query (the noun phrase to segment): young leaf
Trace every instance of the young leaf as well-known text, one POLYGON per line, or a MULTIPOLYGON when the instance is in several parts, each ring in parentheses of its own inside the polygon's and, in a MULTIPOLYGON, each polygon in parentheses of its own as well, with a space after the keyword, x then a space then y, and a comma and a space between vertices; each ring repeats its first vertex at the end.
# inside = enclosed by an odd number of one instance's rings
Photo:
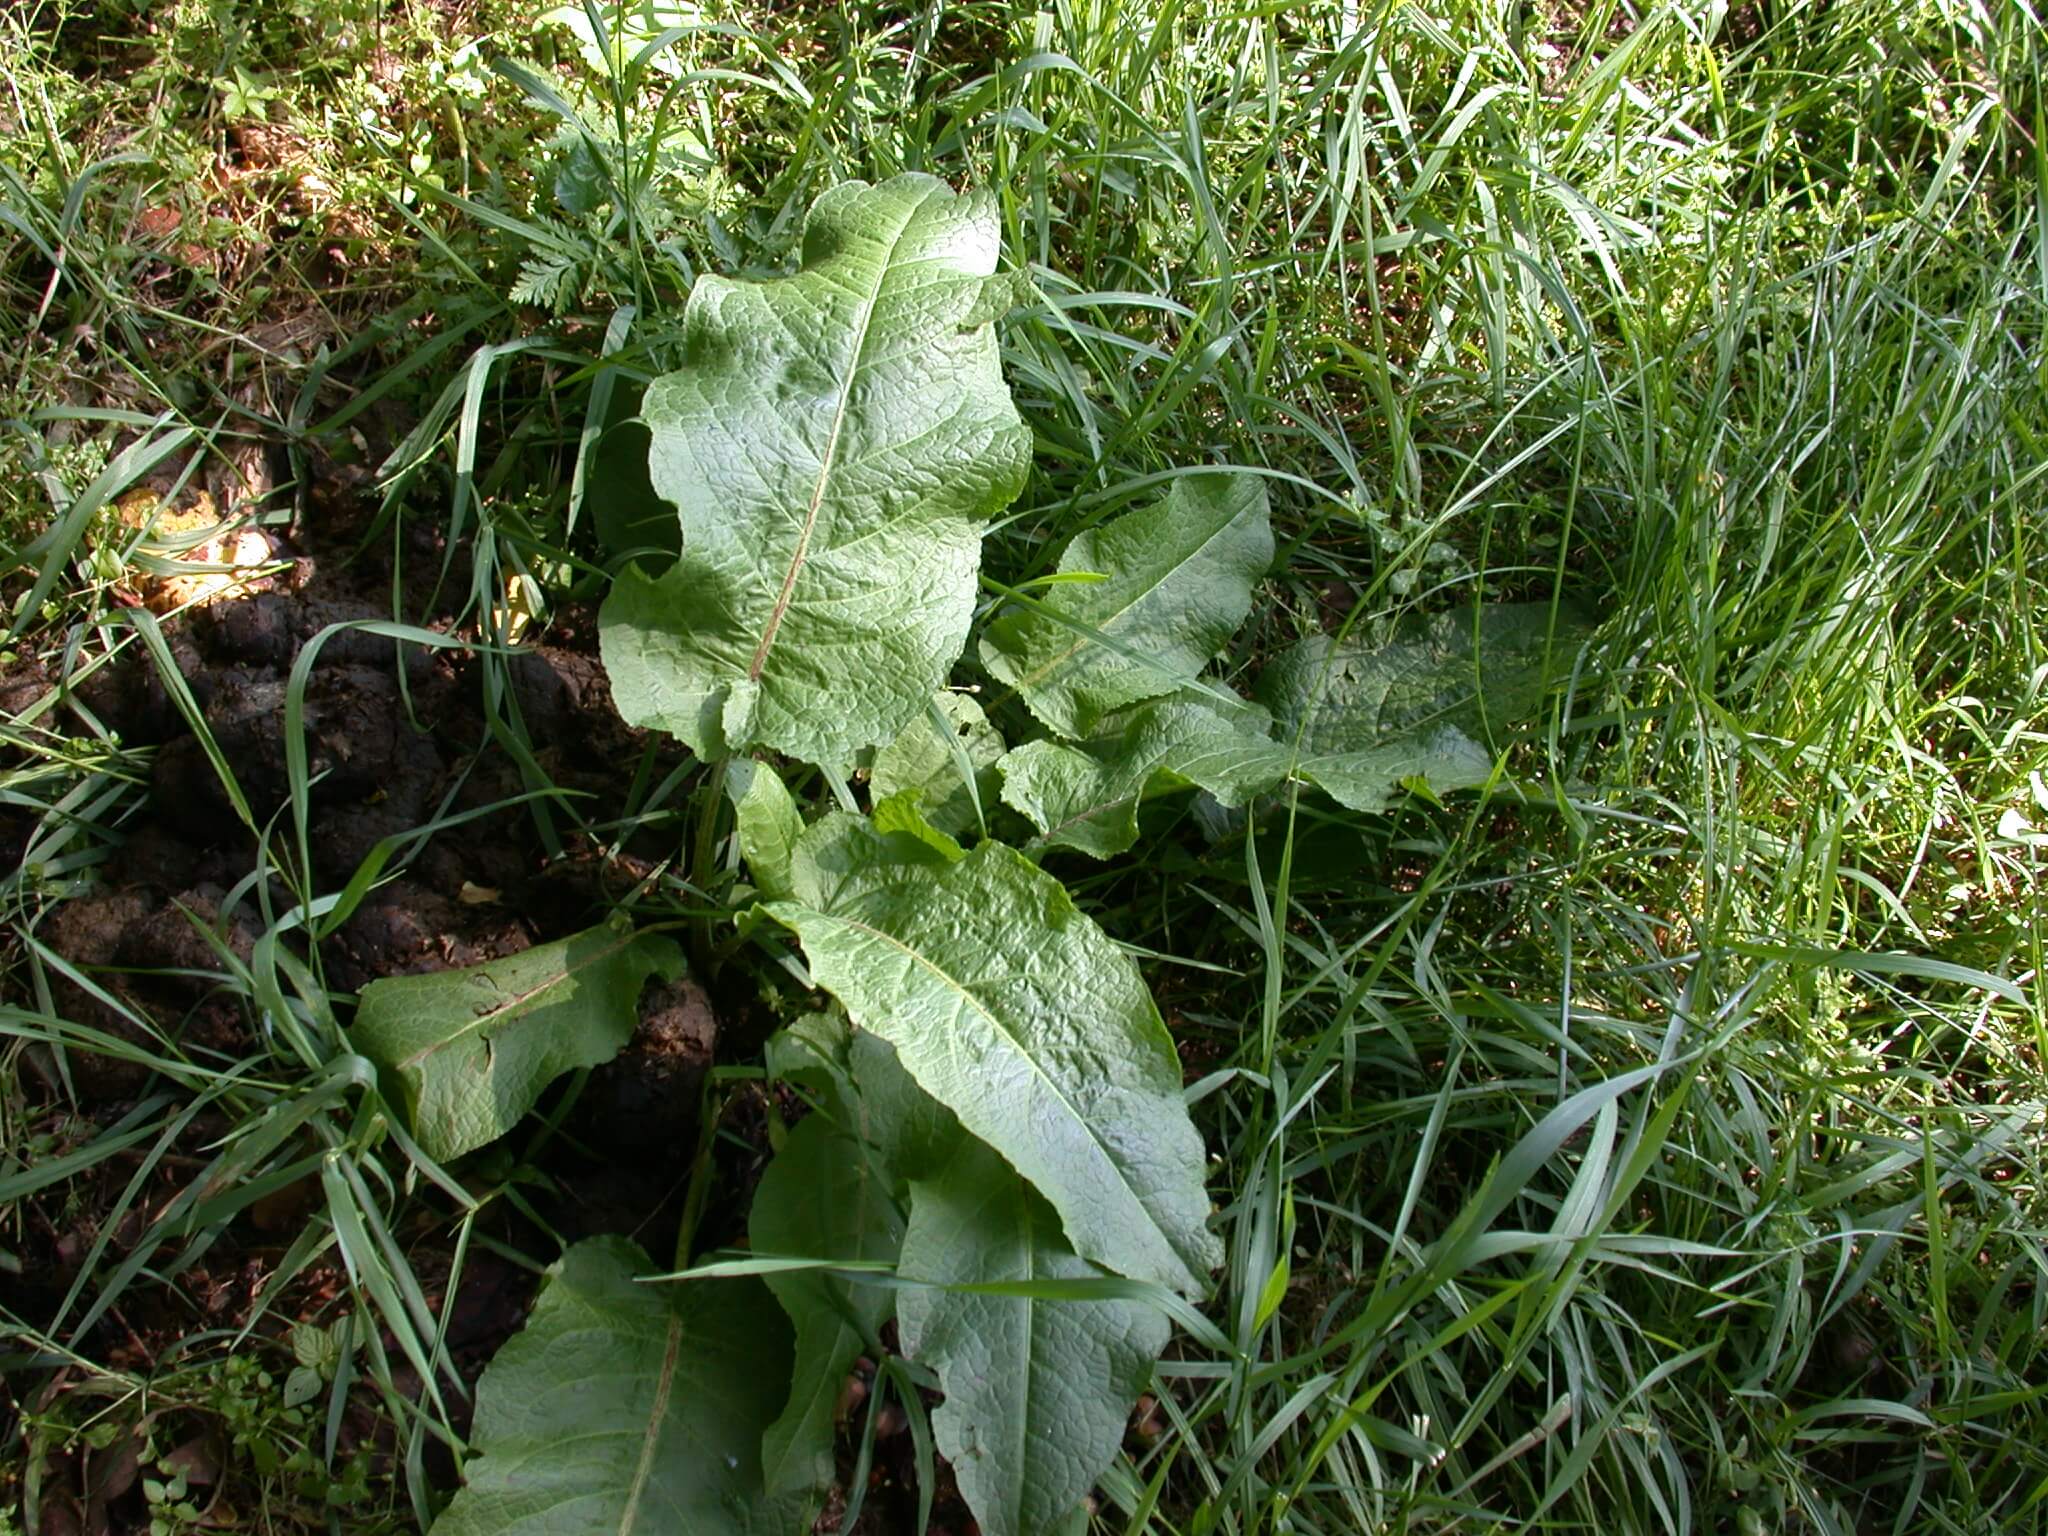
POLYGON ((899 836, 909 837, 927 845, 948 861, 960 859, 964 851, 959 842, 933 826, 924 818, 918 806, 922 791, 910 789, 876 801, 871 810, 870 823, 875 833, 884 837, 899 836))
POLYGON ((1106 580, 1057 585, 1031 608, 1014 607, 989 626, 980 651, 992 675, 1015 688, 1039 719, 1066 737, 1088 735, 1103 716, 1129 705, 1171 693, 1194 679, 1250 612, 1252 584, 1272 564, 1274 549, 1267 494, 1261 479, 1244 473, 1212 473, 1178 478, 1163 499, 1074 537, 1059 560, 1060 573, 1096 572, 1106 580))
MULTIPOLYGON (((799 1122, 760 1180, 749 1217, 750 1244, 758 1253, 835 1260, 896 1260, 905 1230, 880 1156, 821 1111, 799 1122)), ((878 1332, 893 1310, 893 1293, 880 1287, 851 1284, 819 1269, 770 1274, 767 1284, 795 1326, 795 1366, 789 1403, 764 1437, 762 1456, 768 1491, 799 1493, 825 1486, 833 1472, 834 1408, 844 1380, 861 1353, 876 1349, 878 1332)))
POLYGON ((900 734, 940 686, 967 637, 984 522, 1018 494, 1028 467, 1029 439, 1001 379, 995 335, 976 305, 996 263, 1000 233, 991 199, 956 195, 931 176, 906 173, 878 186, 847 182, 820 196, 806 222, 801 273, 765 284, 701 277, 684 308, 683 367, 650 385, 644 404, 654 488, 679 507, 683 554, 661 578, 623 572, 603 608, 600 640, 619 709, 631 722, 668 729, 707 759, 764 747, 835 767, 900 734))
POLYGON ((764 1063, 771 1080, 797 1085, 813 1100, 839 1107, 846 1101, 850 1076, 849 1052, 853 1033, 841 1010, 833 1008, 801 1014, 770 1036, 763 1048, 764 1063))
MULTIPOLYGON (((933 1413, 933 1431, 985 1536, 1043 1536, 1080 1503, 1115 1456, 1131 1409, 1170 1333, 1160 1312, 1129 1300, 1077 1300, 911 1288, 898 1298, 899 1337, 907 1354, 937 1371, 945 1400, 933 1413)), ((899 1268, 905 1278, 948 1284, 1099 1278, 1101 1272, 1072 1253, 1053 1210, 988 1148, 965 1141, 932 1180, 913 1184, 911 1215, 899 1268)))
POLYGON ((961 770, 962 758, 974 774, 974 788, 985 813, 994 801, 998 781, 992 767, 1003 754, 1003 741, 973 697, 944 690, 935 696, 934 707, 947 728, 943 735, 931 709, 912 721, 900 736, 876 753, 870 779, 873 797, 879 802, 908 790, 920 791, 920 812, 935 829, 956 837, 976 829, 975 799, 961 770))
POLYGON ((791 1359, 788 1327, 765 1289, 752 1280, 709 1280, 657 1287, 635 1280, 653 1268, 641 1250, 623 1238, 606 1236, 575 1244, 555 1265, 529 1320, 487 1366, 478 1389, 472 1441, 480 1455, 466 1467, 466 1484, 433 1527, 434 1536, 580 1536, 595 1531, 631 1536, 687 1531, 694 1536, 785 1536, 803 1524, 799 1502, 764 1494, 760 1457, 761 1436, 784 1397, 791 1359))
POLYGON ((767 765, 742 758, 728 770, 727 787, 735 806, 740 847, 758 891, 774 900, 792 895, 790 882, 792 854, 803 829, 800 813, 781 778, 767 765))
POLYGON ((650 974, 673 981, 684 967, 676 944, 658 935, 623 933, 602 924, 577 935, 466 969, 378 979, 362 989, 351 1037, 358 1050, 381 1068, 387 1093, 398 1103, 421 1146, 436 1159, 447 1160, 498 1138, 532 1107, 547 1084, 564 1071, 608 1061, 629 1040, 636 1022, 638 996, 650 974))
POLYGON ((1197 1293, 1221 1253, 1208 1229, 1200 1141, 1185 1108, 1173 1043, 1134 964, 1072 902, 1060 884, 1006 845, 987 841, 955 860, 906 835, 859 837, 841 816, 808 830, 797 857, 799 900, 771 904, 766 910, 797 932, 816 982, 839 998, 856 1024, 892 1044, 917 1084, 953 1111, 971 1133, 992 1145, 1052 1203, 1078 1253, 1118 1272, 1197 1293), (825 876, 803 875, 814 848, 825 876))

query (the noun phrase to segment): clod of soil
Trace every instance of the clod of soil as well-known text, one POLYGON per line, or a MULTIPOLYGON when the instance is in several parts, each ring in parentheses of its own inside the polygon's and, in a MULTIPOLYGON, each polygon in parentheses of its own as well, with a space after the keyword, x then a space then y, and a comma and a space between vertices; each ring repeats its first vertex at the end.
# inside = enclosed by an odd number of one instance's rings
POLYGON ((591 1148, 621 1159, 646 1160, 679 1172, 694 1152, 703 1088, 718 1038, 718 1024, 707 996, 695 982, 685 979, 676 983, 651 985, 641 999, 639 1024, 629 1044, 615 1059, 593 1071, 569 1121, 572 1132, 591 1148))
MULTIPOLYGON (((253 1047, 243 1003, 214 978, 223 968, 219 953, 201 932, 202 926, 239 958, 247 960, 255 937, 243 920, 220 923, 221 887, 206 883, 165 896, 144 887, 98 893, 61 904, 53 910, 38 937, 87 976, 111 1002, 59 972, 51 972, 52 1000, 59 1014, 157 1056, 169 1050, 223 1063, 247 1053, 253 1047)), ((106 1054, 80 1051, 71 1054, 71 1070, 80 1093, 88 1099, 120 1099, 139 1095, 151 1074, 146 1065, 106 1054)))

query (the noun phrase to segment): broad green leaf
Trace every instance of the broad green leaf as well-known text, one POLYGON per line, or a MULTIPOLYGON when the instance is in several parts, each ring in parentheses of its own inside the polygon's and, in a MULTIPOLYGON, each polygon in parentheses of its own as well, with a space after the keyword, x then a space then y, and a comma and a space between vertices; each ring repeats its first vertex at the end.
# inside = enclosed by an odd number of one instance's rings
POLYGON ((1554 615, 1548 603, 1472 605, 1410 623, 1384 645, 1312 635, 1290 650, 1263 673, 1254 692, 1275 714, 1278 738, 1288 742, 1300 728, 1303 755, 1316 758, 1375 751, 1394 739, 1424 740, 1449 727, 1483 740, 1536 713, 1549 689, 1565 677, 1586 628, 1571 609, 1554 615))
MULTIPOLYGON (((756 1253, 836 1260, 895 1261, 903 1238, 903 1220, 888 1185, 890 1177, 878 1154, 821 1110, 800 1121, 762 1177, 751 1208, 749 1241, 756 1253)), ((880 1287, 851 1284, 822 1270, 775 1273, 766 1282, 795 1326, 795 1367, 788 1405, 764 1437, 762 1459, 770 1492, 802 1492, 825 1486, 833 1473, 834 1409, 842 1384, 859 1356, 878 1347, 876 1335, 893 1310, 893 1292, 880 1287)))
POLYGON ((864 1030, 852 1033, 848 1051, 851 1079, 857 1092, 855 1118, 863 1141, 880 1157, 896 1181, 892 1186, 899 1198, 907 1198, 907 1181, 924 1176, 947 1157, 962 1138, 960 1124, 951 1111, 925 1091, 904 1067, 894 1046, 873 1032, 864 1030))
POLYGON ((651 432, 650 469, 655 490, 679 507, 683 553, 661 578, 623 572, 602 612, 602 650, 619 709, 631 722, 671 730, 706 759, 762 748, 841 767, 860 749, 893 741, 926 706, 966 642, 985 521, 1017 495, 1028 467, 1029 439, 1001 378, 995 335, 976 307, 996 263, 1000 231, 990 198, 955 194, 931 176, 906 173, 876 187, 850 181, 822 194, 806 221, 801 273, 764 284, 701 277, 683 311, 683 367, 650 385, 642 412, 651 432))
POLYGON ((629 1039, 636 1023, 638 997, 650 974, 673 981, 684 967, 676 944, 658 935, 624 932, 604 925, 468 969, 378 979, 363 989, 350 1036, 356 1048, 380 1067, 387 1093, 399 1104, 423 1149, 443 1161, 483 1145, 510 1130, 554 1078, 571 1068, 593 1066, 610 1059, 629 1039))
POLYGON ((679 534, 673 508, 653 491, 646 466, 648 434, 643 423, 629 420, 607 430, 595 449, 587 486, 595 530, 605 549, 616 554, 633 554, 663 562, 679 548, 679 534))
POLYGON ((870 1031, 852 1029, 842 1009, 800 1015, 768 1041, 765 1054, 772 1077, 800 1085, 837 1127, 861 1140, 890 1175, 890 1188, 900 1201, 907 1199, 908 1180, 919 1177, 950 1151, 962 1132, 954 1115, 922 1089, 903 1067, 894 1047, 870 1031))
POLYGON ((992 768, 1005 749, 1001 736, 987 720, 979 704, 969 695, 944 690, 935 697, 934 706, 912 721, 900 736, 876 753, 870 779, 874 799, 880 801, 909 790, 919 791, 919 812, 936 829, 957 838, 977 828, 975 798, 961 769, 963 759, 974 776, 975 791, 986 813, 997 793, 997 777, 992 768), (948 728, 942 735, 940 721, 948 728))
MULTIPOLYGON (((1478 787, 1492 776, 1495 743, 1504 743, 1512 727, 1539 711, 1546 694, 1565 676, 1588 627, 1569 609, 1554 613, 1548 604, 1473 605, 1407 624, 1388 643, 1375 645, 1311 635, 1265 671, 1254 691, 1274 713, 1277 742, 1300 751, 1294 774, 1353 810, 1378 811, 1392 803, 1405 782, 1420 781, 1434 791, 1478 787)), ((1209 788, 1202 774, 1220 771, 1220 753, 1172 766, 1209 788)))
POLYGON ((1411 783, 1439 792, 1484 785, 1493 773, 1494 755, 1474 737, 1497 736, 1539 707, 1546 690, 1565 670, 1584 627, 1567 618, 1550 644, 1550 610, 1541 604, 1466 609, 1412 626, 1389 645, 1339 644, 1319 635, 1301 642, 1265 671, 1257 691, 1273 713, 1270 730, 1250 706, 1227 718, 1203 698, 1169 699, 1123 712, 1085 743, 1034 742, 1007 753, 1000 764, 1004 800, 1038 826, 1045 842, 1105 858, 1129 849, 1137 837, 1136 807, 1146 793, 1195 784, 1232 807, 1294 779, 1357 811, 1382 811, 1411 783))
POLYGON ((799 899, 766 908, 798 934, 816 982, 839 998, 856 1024, 892 1044, 914 1080, 992 1146, 1053 1203, 1077 1252, 1113 1270, 1196 1293, 1221 1254, 1208 1229, 1200 1140, 1185 1109, 1175 1049, 1134 963, 1079 911, 1059 883, 1007 846, 989 841, 953 861, 906 835, 860 834, 857 818, 839 816, 808 830, 797 854, 799 899))
POLYGON ((735 806, 740 849, 759 892, 773 900, 792 895, 792 857, 803 827, 800 814, 782 779, 767 765, 744 759, 735 761, 728 770, 727 787, 735 806))
POLYGON ((926 844, 950 861, 960 858, 964 851, 960 843, 930 824, 919 811, 921 791, 910 789, 876 802, 871 811, 870 822, 875 832, 884 836, 906 835, 926 844))
POLYGON ((710 1280, 662 1286, 638 1282, 653 1266, 632 1242, 607 1235, 576 1244, 555 1265, 529 1320, 488 1365, 479 1386, 466 1484, 433 1527, 434 1536, 665 1536, 787 1536, 803 1524, 800 1501, 767 1496, 762 1484, 761 1437, 786 1395, 791 1360, 789 1328, 766 1289, 753 1280, 710 1280))
POLYGON ((598 539, 611 555, 640 555, 655 569, 667 564, 679 548, 680 534, 674 508, 657 494, 650 480, 648 463, 649 433, 639 414, 644 395, 641 389, 622 379, 612 390, 601 434, 591 446, 586 466, 585 495, 598 539))
POLYGON ((849 1051, 852 1033, 842 1011, 835 1007, 801 1014, 770 1036, 763 1048, 764 1063, 771 1079, 800 1086, 814 1100, 839 1106, 850 1091, 849 1051))
POLYGON ((1229 722, 1204 705, 1168 700, 1129 711, 1109 723, 1114 728, 1086 744, 1035 741, 1006 754, 1001 765, 1004 801, 1032 821, 1049 845, 1069 847, 1101 859, 1129 850, 1138 836, 1137 809, 1143 794, 1177 781, 1171 770, 1177 763, 1201 764, 1206 787, 1231 806, 1276 785, 1287 773, 1289 754, 1252 725, 1229 722))
MULTIPOLYGON (((907 1354, 937 1372, 945 1400, 933 1413, 934 1436, 985 1536, 1044 1536, 1082 1501, 1118 1451, 1132 1407, 1171 1331, 1162 1314, 1137 1302, 1078 1300, 910 1288, 898 1297, 899 1338, 907 1354)), ((904 1277, 944 1284, 1098 1279, 1102 1272, 1073 1254, 1052 1208, 989 1148, 964 1142, 933 1179, 913 1184, 910 1222, 898 1270, 904 1277)))
POLYGON ((1137 808, 1144 794, 1193 785, 1207 790, 1226 806, 1237 806, 1292 779, 1319 789, 1353 810, 1378 811, 1390 804, 1405 785, 1418 782, 1436 791, 1476 786, 1490 778, 1493 757, 1453 726, 1422 736, 1401 736, 1361 752, 1298 757, 1291 747, 1224 720, 1198 704, 1145 705, 1120 721, 1120 731, 1088 743, 1034 742, 1005 756, 1003 799, 1039 827, 1045 843, 1104 858, 1129 850, 1138 837, 1137 808))
MULTIPOLYGON (((964 1140, 955 1118, 914 1083, 885 1040, 850 1027, 842 1011, 804 1015, 771 1038, 765 1054, 775 1077, 800 1085, 818 1108, 794 1129, 758 1186, 750 1220, 750 1244, 757 1253, 841 1260, 897 1260, 911 1179, 964 1140)), ((845 1376, 894 1311, 894 1291, 851 1283, 817 1270, 773 1274, 766 1279, 796 1326, 796 1362, 789 1404, 763 1440, 768 1487, 793 1491, 821 1486, 833 1472, 834 1406, 845 1376)))
POLYGON ((1031 607, 1014 606, 987 628, 980 654, 993 676, 1015 688, 1039 719, 1066 737, 1089 735, 1103 717, 1123 707, 1172 693, 1194 679, 1242 623, 1250 609, 1253 582, 1272 564, 1274 550, 1267 496, 1262 480, 1243 473, 1208 473, 1179 478, 1162 500, 1075 536, 1057 567, 1061 573, 1098 572, 1104 581, 1056 585, 1031 607))
MULTIPOLYGON (((1423 734, 1402 735, 1361 751, 1302 757, 1293 764, 1293 777, 1324 792, 1340 804, 1355 811, 1380 812, 1394 803, 1406 785, 1420 785, 1435 793, 1482 786, 1493 776, 1494 756, 1457 727, 1445 726, 1423 734)), ((1190 763, 1184 775, 1197 783, 1205 764, 1190 763)), ((1209 759, 1210 765, 1224 759, 1220 752, 1209 759)))
POLYGON ((885 873, 913 882, 925 871, 935 873, 961 856, 958 845, 940 841, 937 833, 922 837, 915 829, 915 810, 903 800, 888 802, 891 819, 905 824, 895 828, 846 812, 831 812, 805 830, 793 853, 790 866, 794 902, 818 910, 833 910, 848 896, 875 883, 885 873))

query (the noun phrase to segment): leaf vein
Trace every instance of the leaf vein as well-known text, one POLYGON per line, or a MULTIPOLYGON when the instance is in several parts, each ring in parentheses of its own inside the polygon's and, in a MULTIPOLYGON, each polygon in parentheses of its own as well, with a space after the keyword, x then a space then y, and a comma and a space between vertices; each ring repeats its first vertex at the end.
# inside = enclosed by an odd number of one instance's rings
POLYGON ((619 1536, 629 1536, 637 1518, 640 1502, 651 1475, 655 1450, 665 1419, 678 1363, 682 1336, 682 1321, 679 1314, 672 1313, 668 1323, 665 1351, 657 1382, 655 1395, 638 1462, 632 1479, 618 1529, 619 1536))
POLYGON ((556 973, 541 982, 468 1021, 460 1028, 427 1044, 398 1064, 401 1069, 413 1069, 435 1054, 479 1029, 485 1028, 529 1004, 536 998, 553 988, 561 985, 578 972, 601 963, 634 943, 641 936, 635 932, 625 935, 606 949, 556 973))
POLYGON ((795 584, 808 557, 808 551, 831 475, 852 392, 853 377, 859 370, 861 353, 865 350, 875 308, 892 270, 894 249, 900 244, 912 221, 930 197, 928 193, 910 212, 891 239, 888 250, 878 262, 874 286, 862 302, 845 375, 839 382, 838 396, 816 480, 788 567, 747 671, 750 681, 758 682, 794 595, 795 584))

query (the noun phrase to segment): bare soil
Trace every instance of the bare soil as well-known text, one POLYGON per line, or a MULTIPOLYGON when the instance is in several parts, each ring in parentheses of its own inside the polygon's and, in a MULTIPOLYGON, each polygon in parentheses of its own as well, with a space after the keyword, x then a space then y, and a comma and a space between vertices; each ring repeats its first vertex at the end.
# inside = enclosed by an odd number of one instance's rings
MULTIPOLYGON (((179 674, 258 825, 271 825, 270 860, 293 857, 285 728, 292 668, 318 639, 302 697, 310 789, 307 840, 317 889, 337 890, 379 844, 445 815, 493 805, 524 790, 518 770, 491 742, 480 657, 460 646, 436 650, 337 626, 391 618, 392 560, 356 551, 369 507, 343 482, 313 500, 316 513, 281 546, 288 572, 167 621, 164 631, 179 674)), ((149 657, 137 646, 63 694, 60 708, 87 711, 128 745, 151 747, 148 788, 88 893, 51 905, 34 934, 64 965, 43 967, 55 1013, 153 1055, 224 1068, 269 1052, 245 995, 222 984, 220 947, 246 962, 265 921, 250 877, 259 853, 212 760, 149 657)), ((533 1261, 525 1266, 473 1242, 451 1299, 454 1228, 424 1199, 408 1201, 401 1242, 434 1307, 448 1306, 447 1339, 465 1390, 523 1319, 555 1243, 601 1232, 627 1232, 657 1254, 673 1253, 719 1021, 702 988, 688 980, 645 990, 637 1033, 617 1059, 591 1073, 553 1135, 532 1147, 535 1179, 521 1185, 537 1223, 496 1201, 480 1234, 533 1261)), ((530 809, 511 805, 434 836, 391 867, 319 953, 327 986, 345 995, 380 977, 474 965, 596 923, 654 867, 650 858, 576 843, 549 858, 530 809)), ((200 1330, 239 1329, 261 1310, 257 1334, 278 1341, 277 1371, 291 1365, 282 1341, 294 1322, 331 1323, 348 1301, 344 1275, 330 1265, 303 1272, 285 1296, 267 1295, 271 1272, 322 1202, 308 1179, 256 1202, 197 1261, 130 1288, 78 1349, 109 1368, 147 1373, 176 1362, 200 1330)), ((149 1142, 22 1204, 20 1274, 0 1276, 6 1307, 32 1328, 49 1325, 103 1235, 100 1274, 132 1253, 153 1217, 209 1163, 230 1128, 219 1115, 199 1114, 122 1209, 149 1142)), ((649 743, 614 712, 588 615, 572 615, 510 664, 511 702, 542 771, 604 815, 618 810, 649 743)), ((103 1052, 34 1048, 21 1081, 29 1125, 54 1155, 88 1144, 164 1085, 146 1064, 103 1052)), ((75 1447, 42 1467, 46 1530, 111 1533, 148 1530, 147 1508, 122 1438, 113 1451, 75 1447)), ((467 588, 462 552, 448 559, 432 529, 406 533, 400 590, 413 599, 467 588)), ((0 674, 0 706, 19 716, 64 682, 44 660, 0 674)), ((80 1387, 78 1371, 57 1371, 0 1394, 0 1422, 80 1387)), ((365 1400, 349 1417, 349 1439, 388 1464, 388 1430, 365 1400)), ((0 855, 18 862, 35 823, 16 814, 0 819, 0 855)), ((229 1448, 209 1442, 192 1453, 216 1471, 229 1448)), ((292 905, 282 881, 271 880, 272 912, 292 905)), ((733 1197, 759 1170, 735 1165, 733 1197)), ((429 1461, 452 1484, 451 1460, 429 1461)))

